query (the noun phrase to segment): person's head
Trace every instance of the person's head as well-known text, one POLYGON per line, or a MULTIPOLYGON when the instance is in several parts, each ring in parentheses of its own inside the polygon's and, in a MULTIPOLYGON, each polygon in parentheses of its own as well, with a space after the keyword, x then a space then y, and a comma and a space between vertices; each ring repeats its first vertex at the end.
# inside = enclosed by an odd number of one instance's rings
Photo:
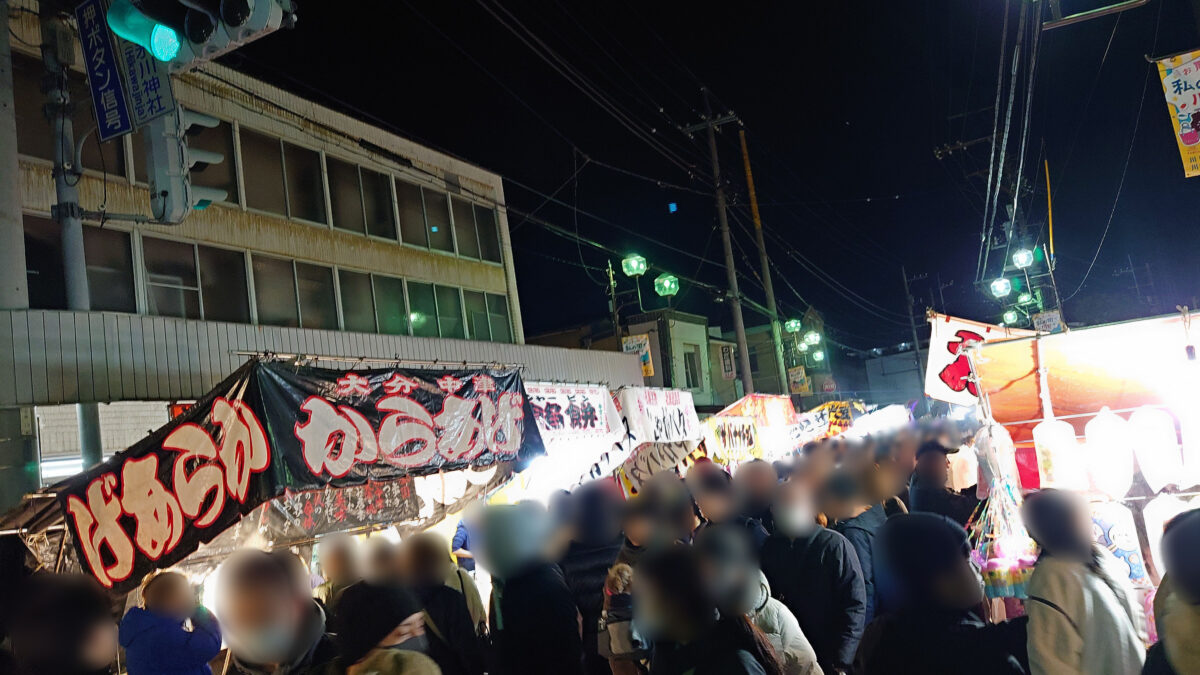
POLYGON ((744 614, 751 610, 758 596, 759 574, 756 558, 750 536, 744 528, 734 525, 718 525, 703 530, 697 535, 694 546, 700 562, 703 578, 708 592, 723 613, 738 615, 744 614))
POLYGON ((876 447, 874 465, 867 468, 864 474, 864 488, 874 501, 881 501, 898 495, 903 492, 911 476, 913 469, 913 460, 902 460, 897 457, 897 441, 893 439, 887 442, 881 442, 876 447))
POLYGON ((736 493, 731 478, 723 470, 707 474, 696 483, 694 487, 696 502, 703 517, 710 522, 725 522, 736 514, 737 504, 736 493))
POLYGON ((319 545, 319 553, 322 573, 326 580, 341 584, 349 584, 358 578, 357 552, 355 540, 350 536, 343 534, 335 534, 323 538, 319 545))
POLYGON ((377 585, 364 582, 359 582, 350 586, 342 593, 333 622, 343 662, 347 665, 359 663, 377 649, 404 649, 424 652, 427 647, 424 618, 419 601, 409 592, 400 586, 392 584, 377 585))
POLYGON ((840 469, 831 475, 824 488, 822 510, 831 518, 835 520, 843 520, 856 516, 872 501, 864 489, 859 478, 846 469, 840 469))
POLYGON ((641 496, 632 499, 626 504, 622 528, 627 539, 635 546, 645 546, 651 543, 656 534, 656 530, 659 526, 657 522, 655 505, 649 497, 641 496))
POLYGON ((944 516, 928 513, 898 514, 888 519, 879 531, 875 549, 877 553, 876 570, 877 585, 886 602, 902 608, 925 608, 943 610, 969 610, 983 601, 982 581, 969 558, 970 548, 966 532, 961 526, 944 516))
POLYGON ((113 619, 109 598, 94 579, 80 575, 58 575, 39 572, 22 584, 10 628, 11 650, 21 672, 33 675, 71 675, 102 670, 116 658, 118 646, 117 627, 113 619))
MULTIPOLYGON (((699 523, 698 515, 699 511, 688 484, 672 472, 661 472, 652 476, 637 499, 644 499, 653 506, 656 521, 652 539, 654 543, 661 543, 688 538, 699 523)), ((709 469, 721 470, 707 462, 709 469)), ((698 481, 700 475, 707 470, 697 473, 694 480, 698 481)), ((694 468, 688 475, 692 476, 695 472, 694 468)))
POLYGON ((150 574, 141 583, 141 603, 144 608, 154 613, 183 620, 194 614, 196 603, 196 595, 187 577, 181 573, 167 570, 150 574))
POLYGON ((510 579, 532 565, 545 559, 547 543, 552 530, 546 511, 538 504, 531 502, 522 502, 514 505, 501 505, 489 507, 484 513, 479 534, 481 562, 490 573, 502 579, 510 579))
POLYGON ((277 664, 283 662, 301 648, 301 628, 313 609, 306 572, 298 557, 285 551, 264 552, 259 550, 245 549, 232 554, 221 566, 219 573, 216 612, 221 621, 224 637, 232 653, 241 660, 255 664, 277 664))
POLYGON ((634 573, 633 569, 630 565, 623 563, 617 563, 610 568, 606 576, 604 587, 607 596, 631 593, 634 573))
POLYGON ((714 623, 716 606, 705 584, 698 555, 691 547, 676 545, 648 553, 639 563, 634 576, 637 591, 634 598, 635 622, 646 637, 654 641, 686 642, 698 636, 714 623))
POLYGON ((779 479, 777 471, 772 464, 760 459, 756 459, 738 466, 734 476, 734 484, 747 507, 753 511, 760 511, 769 507, 770 501, 779 479))
POLYGON ((915 465, 917 451, 920 445, 920 437, 918 431, 911 426, 907 426, 900 429, 893 435, 890 445, 890 455, 900 468, 906 475, 911 473, 915 465))
POLYGON ((1200 605, 1200 564, 1196 564, 1200 557, 1200 509, 1193 509, 1177 516, 1169 521, 1165 527, 1162 542, 1162 548, 1167 572, 1178 595, 1190 604, 1200 605))
POLYGON ((373 583, 384 583, 393 582, 399 579, 403 568, 399 549, 396 544, 380 536, 373 536, 366 542, 364 578, 373 583))
POLYGON ((406 540, 403 553, 406 560, 405 567, 409 583, 415 586, 437 586, 443 584, 451 567, 450 549, 446 540, 435 532, 427 531, 415 535, 406 540))
POLYGON ((610 481, 594 481, 581 486, 572 494, 574 527, 573 534, 576 541, 591 544, 600 544, 611 541, 619 535, 621 530, 621 498, 614 483, 610 481))
POLYGON ((799 481, 790 481, 778 486, 772 506, 772 512, 777 531, 787 537, 799 537, 808 535, 817 528, 817 513, 812 495, 807 485, 799 481))
POLYGON ((915 472, 925 486, 947 486, 949 479, 949 470, 948 449, 937 440, 931 440, 922 444, 917 451, 915 472))
POLYGON ((1052 556, 1086 562, 1093 559, 1092 524, 1087 505, 1083 498, 1071 492, 1053 489, 1045 489, 1026 495, 1022 510, 1023 517, 1030 536, 1041 546, 1043 552, 1052 556))

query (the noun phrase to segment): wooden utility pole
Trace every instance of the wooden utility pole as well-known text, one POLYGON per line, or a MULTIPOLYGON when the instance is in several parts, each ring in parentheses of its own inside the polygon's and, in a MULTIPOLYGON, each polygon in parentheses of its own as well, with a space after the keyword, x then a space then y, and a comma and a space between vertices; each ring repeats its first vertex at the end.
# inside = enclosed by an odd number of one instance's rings
POLYGON ((771 327, 772 338, 780 385, 780 394, 789 395, 786 365, 784 359, 781 322, 779 318, 771 274, 769 258, 765 247, 764 236, 744 130, 739 130, 739 139, 742 153, 757 247, 760 257, 762 277, 771 327))

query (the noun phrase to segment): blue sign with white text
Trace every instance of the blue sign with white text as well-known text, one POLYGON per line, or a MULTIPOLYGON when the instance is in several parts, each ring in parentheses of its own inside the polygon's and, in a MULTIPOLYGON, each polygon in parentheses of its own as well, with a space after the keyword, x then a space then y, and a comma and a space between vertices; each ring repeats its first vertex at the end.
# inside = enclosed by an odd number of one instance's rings
POLYGON ((133 126, 112 37, 106 20, 107 4, 105 0, 85 0, 75 8, 97 127, 97 132, 102 142, 132 132, 133 126))

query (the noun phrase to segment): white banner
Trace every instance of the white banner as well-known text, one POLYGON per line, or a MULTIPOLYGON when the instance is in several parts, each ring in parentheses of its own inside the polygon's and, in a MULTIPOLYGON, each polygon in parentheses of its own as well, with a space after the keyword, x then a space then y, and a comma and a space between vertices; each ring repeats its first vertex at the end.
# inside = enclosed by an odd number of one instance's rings
POLYGON ((618 414, 608 389, 600 385, 558 384, 553 383, 525 383, 525 389, 544 443, 551 453, 559 446, 582 441, 605 441, 612 443, 620 439, 622 428, 618 414))
POLYGON ((1002 327, 938 314, 930 315, 931 337, 928 353, 925 392, 931 398, 959 405, 970 406, 978 404, 978 391, 975 383, 970 381, 970 367, 965 350, 968 345, 1036 335, 1032 330, 1002 327))

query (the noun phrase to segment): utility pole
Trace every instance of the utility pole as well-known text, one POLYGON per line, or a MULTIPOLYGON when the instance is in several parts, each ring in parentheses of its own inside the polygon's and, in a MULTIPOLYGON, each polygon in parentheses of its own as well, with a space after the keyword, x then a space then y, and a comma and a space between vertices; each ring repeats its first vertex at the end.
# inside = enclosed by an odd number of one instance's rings
MULTIPOLYGON (((42 29, 42 44, 41 49, 47 84, 45 112, 52 126, 54 154, 54 175, 56 191, 56 203, 52 208, 52 216, 61 226, 64 275, 68 310, 91 311, 85 254, 82 219, 83 211, 79 203, 77 183, 83 171, 75 163, 75 142, 71 117, 73 107, 68 90, 68 71, 71 64, 60 61, 65 55, 73 59, 74 46, 72 34, 56 15, 55 3, 43 2, 40 6, 40 21, 42 29)), ((77 403, 78 426, 83 468, 87 469, 101 461, 103 455, 97 402, 77 403)))
POLYGON ((918 391, 922 391, 922 400, 924 400, 925 380, 918 335, 915 319, 912 311, 914 300, 910 291, 910 280, 903 265, 901 269, 904 285, 906 304, 906 313, 909 319, 913 339, 914 357, 916 368, 916 374, 919 383, 919 387, 918 391))
POLYGON ((721 181, 719 161, 715 133, 716 128, 722 124, 738 120, 735 115, 727 114, 718 119, 713 118, 709 94, 707 88, 703 89, 705 108, 704 122, 684 128, 684 132, 690 134, 701 129, 707 129, 707 137, 712 164, 716 206, 724 253, 726 271, 729 287, 731 312, 734 324, 744 396, 754 392, 752 371, 751 373, 749 353, 741 305, 741 296, 738 283, 726 210, 726 199, 723 185, 721 181))
POLYGON ((756 241, 761 263, 761 272, 769 315, 775 357, 780 385, 780 394, 789 395, 787 375, 782 339, 782 330, 772 280, 768 255, 765 247, 764 236, 744 130, 739 129, 739 139, 742 152, 756 241))
POLYGON ((621 340, 622 334, 620 323, 619 308, 617 303, 616 282, 613 267, 610 259, 607 263, 607 271, 614 335, 616 339, 616 347, 617 351, 622 351, 623 347, 621 340))

